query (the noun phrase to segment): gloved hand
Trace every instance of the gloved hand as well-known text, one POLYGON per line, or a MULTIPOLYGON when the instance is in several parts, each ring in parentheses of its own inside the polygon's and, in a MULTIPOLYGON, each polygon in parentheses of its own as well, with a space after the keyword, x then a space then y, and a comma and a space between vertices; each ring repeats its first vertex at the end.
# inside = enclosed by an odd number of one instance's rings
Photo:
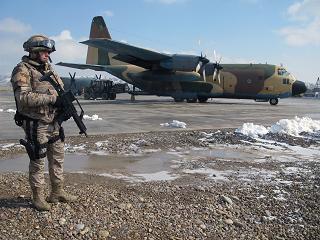
POLYGON ((73 116, 68 114, 69 113, 64 113, 62 119, 64 121, 70 120, 69 119, 73 116))
POLYGON ((56 99, 55 103, 52 105, 57 108, 62 108, 63 104, 62 98, 59 96, 57 96, 56 99))

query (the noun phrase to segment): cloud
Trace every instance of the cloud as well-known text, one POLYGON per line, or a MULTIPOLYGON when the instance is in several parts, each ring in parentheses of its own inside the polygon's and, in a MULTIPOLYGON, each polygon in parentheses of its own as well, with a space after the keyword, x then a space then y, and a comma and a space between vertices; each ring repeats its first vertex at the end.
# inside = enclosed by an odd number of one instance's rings
POLYGON ((159 3, 168 5, 173 4, 185 2, 188 0, 145 0, 145 2, 154 3, 159 3))
POLYGON ((320 19, 316 19, 311 22, 305 26, 299 26, 295 27, 291 26, 283 28, 279 31, 281 35, 285 37, 285 40, 288 45, 295 46, 316 45, 320 45, 320 19))
POLYGON ((113 17, 114 15, 113 11, 107 10, 103 12, 103 15, 107 17, 113 17))
POLYGON ((87 49, 87 46, 79 43, 82 39, 82 38, 77 40, 73 38, 70 31, 68 30, 63 30, 59 35, 49 37, 56 41, 56 49, 57 51, 53 53, 53 58, 59 60, 57 61, 74 62, 79 62, 83 63, 85 61, 87 49))
POLYGON ((20 21, 12 18, 6 18, 1 20, 0 21, 0 32, 9 33, 19 34, 23 34, 28 32, 31 31, 31 26, 20 21))
POLYGON ((288 45, 293 46, 320 45, 320 1, 316 0, 304 0, 295 3, 289 6, 286 13, 290 20, 293 24, 289 26, 281 28, 278 32, 279 34, 284 37, 285 41, 288 45))

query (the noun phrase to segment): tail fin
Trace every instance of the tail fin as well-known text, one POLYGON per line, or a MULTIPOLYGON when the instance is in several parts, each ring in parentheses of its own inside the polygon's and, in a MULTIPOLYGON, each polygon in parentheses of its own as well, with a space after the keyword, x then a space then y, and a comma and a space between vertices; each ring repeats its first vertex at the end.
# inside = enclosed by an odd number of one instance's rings
MULTIPOLYGON (((108 52, 106 50, 94 48, 95 47, 88 46, 86 64, 101 65, 110 65, 110 60, 108 52)), ((111 39, 111 37, 106 25, 102 16, 97 16, 93 18, 91 26, 90 35, 89 39, 111 39)))
MULTIPOLYGON (((128 63, 117 60, 113 58, 116 54, 107 51, 107 50, 95 48, 95 47, 88 46, 86 64, 95 65, 128 65, 128 63)), ((89 39, 111 39, 111 36, 106 25, 104 20, 102 16, 97 16, 93 18, 91 26, 90 35, 89 39)))

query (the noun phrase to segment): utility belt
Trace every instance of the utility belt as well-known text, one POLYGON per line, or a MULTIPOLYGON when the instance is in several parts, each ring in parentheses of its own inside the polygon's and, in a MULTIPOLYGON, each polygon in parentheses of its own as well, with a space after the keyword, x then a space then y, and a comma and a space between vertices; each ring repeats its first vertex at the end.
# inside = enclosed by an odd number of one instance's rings
POLYGON ((21 127, 24 125, 24 121, 25 121, 25 125, 26 139, 20 139, 20 144, 24 146, 25 147, 29 157, 31 161, 32 160, 40 159, 46 157, 47 153, 47 148, 48 144, 52 144, 60 140, 64 143, 65 137, 64 130, 62 126, 60 126, 59 131, 59 135, 54 136, 49 138, 48 142, 41 144, 39 143, 37 134, 38 124, 39 120, 28 117, 22 114, 17 111, 14 117, 14 118, 16 125, 21 127))

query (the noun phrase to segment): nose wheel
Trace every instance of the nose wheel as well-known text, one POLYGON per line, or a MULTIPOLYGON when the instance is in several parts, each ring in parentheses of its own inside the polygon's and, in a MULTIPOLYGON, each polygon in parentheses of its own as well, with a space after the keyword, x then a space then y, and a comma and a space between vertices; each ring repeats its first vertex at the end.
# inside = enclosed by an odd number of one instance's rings
POLYGON ((270 104, 273 105, 277 105, 279 101, 278 102, 278 98, 271 98, 269 101, 270 104))

